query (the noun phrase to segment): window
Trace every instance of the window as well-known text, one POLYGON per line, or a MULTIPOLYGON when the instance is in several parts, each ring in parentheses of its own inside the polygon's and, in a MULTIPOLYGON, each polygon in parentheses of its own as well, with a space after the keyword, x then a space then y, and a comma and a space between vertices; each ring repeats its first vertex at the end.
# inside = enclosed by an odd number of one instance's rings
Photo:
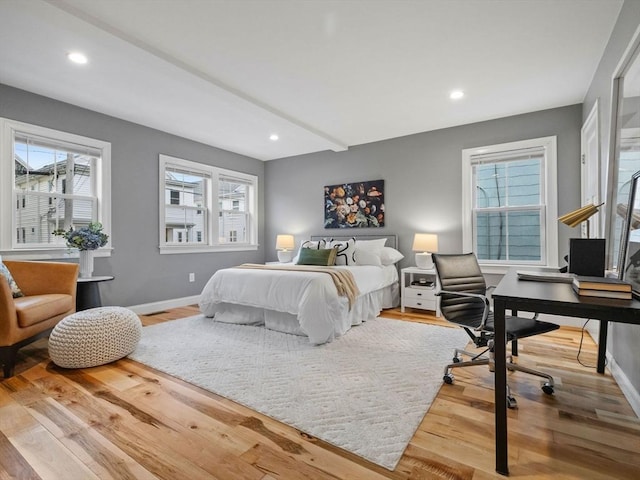
POLYGON ((160 247, 161 253, 176 253, 231 250, 257 250, 257 176, 227 170, 160 154, 160 247))
POLYGON ((557 266, 557 223, 556 174, 556 137, 537 139, 463 150, 463 239, 464 251, 474 251, 481 265, 546 265, 557 266))
MULTIPOLYGON (((3 232, 0 236, 0 251, 17 253, 21 252, 33 258, 58 258, 68 250, 63 239, 52 234, 54 230, 87 225, 93 221, 101 222, 106 232, 110 232, 110 144, 106 142, 6 119, 0 118, 0 126, 2 134, 0 146, 0 183, 2 187, 0 195, 0 223, 3 232), (6 234, 12 231, 20 232, 15 238, 6 234)), ((97 255, 109 255, 108 248, 97 255)))
POLYGON ((608 268, 618 268, 620 241, 625 214, 624 209, 628 202, 631 179, 634 173, 640 169, 640 111, 640 35, 639 28, 630 44, 614 75, 612 93, 612 116, 611 120, 612 134, 610 140, 606 207, 607 211, 606 220, 606 232, 608 255, 608 268))

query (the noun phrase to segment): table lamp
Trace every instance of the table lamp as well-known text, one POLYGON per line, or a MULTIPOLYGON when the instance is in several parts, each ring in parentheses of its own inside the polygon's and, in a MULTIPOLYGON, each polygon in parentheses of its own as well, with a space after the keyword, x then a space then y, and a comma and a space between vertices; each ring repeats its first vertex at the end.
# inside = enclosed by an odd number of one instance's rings
POLYGON ((282 234, 277 235, 276 244, 277 253, 279 262, 283 263, 290 262, 293 256, 293 249, 295 245, 294 239, 294 235, 282 234))
POLYGON ((598 205, 589 204, 559 217, 558 220, 566 225, 570 227, 575 227, 581 223, 587 221, 587 238, 590 238, 590 234, 589 225, 588 219, 599 211, 599 207, 601 207, 604 203, 604 202, 598 205))
POLYGON ((415 233, 412 250, 416 252, 415 257, 416 266, 421 269, 433 269, 433 263, 431 253, 438 251, 438 236, 435 234, 415 233))
POLYGON ((569 238, 568 272, 579 275, 603 277, 605 269, 606 243, 605 239, 595 238, 590 238, 589 218, 593 216, 604 203, 597 205, 589 204, 559 217, 559 221, 572 228, 577 226, 583 222, 587 222, 586 229, 586 238, 569 238))

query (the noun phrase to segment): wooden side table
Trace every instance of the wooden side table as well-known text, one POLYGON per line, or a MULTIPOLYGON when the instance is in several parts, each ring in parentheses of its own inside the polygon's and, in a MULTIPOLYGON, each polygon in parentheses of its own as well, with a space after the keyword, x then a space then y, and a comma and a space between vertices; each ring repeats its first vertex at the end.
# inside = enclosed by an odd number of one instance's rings
POLYGON ((113 280, 114 276, 95 276, 91 277, 79 277, 77 281, 76 308, 77 311, 85 310, 102 306, 99 288, 99 283, 101 282, 113 280))

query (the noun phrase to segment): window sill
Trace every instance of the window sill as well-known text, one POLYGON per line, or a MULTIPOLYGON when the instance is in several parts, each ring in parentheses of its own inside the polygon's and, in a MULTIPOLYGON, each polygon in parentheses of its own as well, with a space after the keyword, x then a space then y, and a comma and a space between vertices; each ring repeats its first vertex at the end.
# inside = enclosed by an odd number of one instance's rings
POLYGON ((227 245, 205 246, 201 245, 197 246, 159 246, 160 254, 182 254, 205 253, 227 252, 248 251, 256 251, 260 245, 254 244, 244 244, 242 245, 227 245))
POLYGON ((561 267, 555 266, 544 265, 524 264, 516 264, 502 265, 480 264, 480 267, 483 274, 498 274, 502 275, 506 274, 509 270, 513 268, 522 269, 558 269, 561 267))
MULTIPOLYGON (((36 249, 14 250, 7 250, 0 252, 0 253, 4 259, 21 261, 26 260, 43 260, 47 261, 73 259, 79 258, 79 252, 77 249, 61 248, 55 249, 36 249)), ((94 251, 94 257, 111 257, 112 248, 102 248, 94 251)))

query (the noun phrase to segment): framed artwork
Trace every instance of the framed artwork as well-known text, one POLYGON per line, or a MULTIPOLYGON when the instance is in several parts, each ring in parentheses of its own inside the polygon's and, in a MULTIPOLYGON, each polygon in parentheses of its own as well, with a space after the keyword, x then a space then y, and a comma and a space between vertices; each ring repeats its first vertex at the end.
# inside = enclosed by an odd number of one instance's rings
POLYGON ((634 298, 640 298, 640 170, 632 176, 628 202, 626 204, 622 203, 617 205, 617 212, 624 215, 623 229, 620 244, 618 265, 619 279, 626 281, 632 285, 632 290, 634 298))
POLYGON ((385 223, 384 180, 374 180, 326 186, 324 188, 324 228, 362 228, 383 227, 385 223))

